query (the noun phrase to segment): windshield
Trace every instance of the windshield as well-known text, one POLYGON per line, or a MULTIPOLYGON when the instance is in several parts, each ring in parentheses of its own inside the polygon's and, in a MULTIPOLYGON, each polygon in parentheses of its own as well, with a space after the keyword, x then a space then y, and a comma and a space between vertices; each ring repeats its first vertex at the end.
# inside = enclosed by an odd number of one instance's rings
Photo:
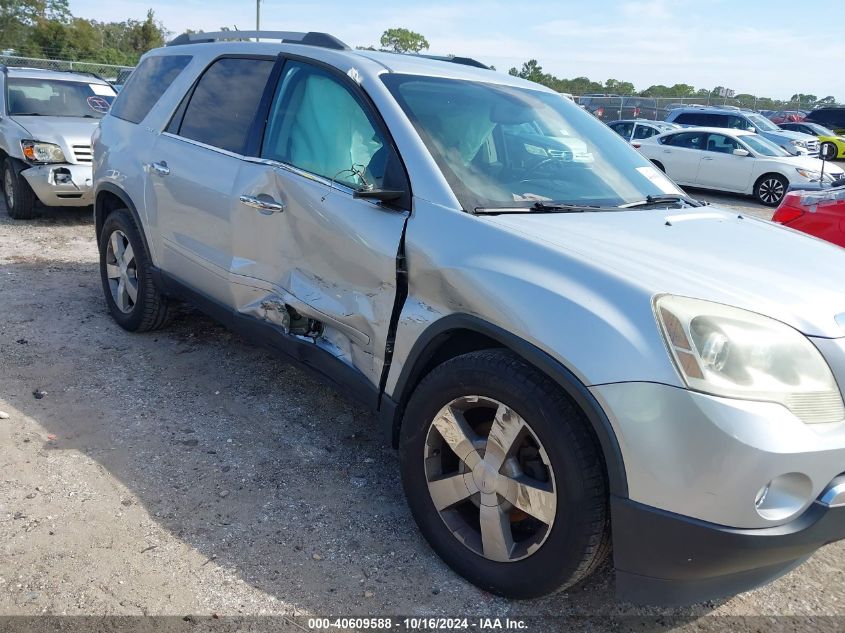
POLYGON ((30 78, 19 78, 9 77, 7 83, 7 108, 10 116, 19 115, 81 117, 101 118, 106 114, 116 95, 115 91, 109 85, 71 81, 30 78))
POLYGON ((387 73, 381 77, 416 128, 464 209, 531 207, 536 201, 607 207, 616 207, 664 194, 681 195, 681 191, 612 130, 571 102, 554 93, 480 82, 387 73))
POLYGON ((792 156, 792 154, 765 138, 757 135, 743 135, 739 139, 756 153, 762 156, 773 157, 777 157, 792 156))
POLYGON ((748 114, 747 117, 759 130, 772 132, 777 131, 781 129, 768 119, 760 115, 756 114, 748 114))

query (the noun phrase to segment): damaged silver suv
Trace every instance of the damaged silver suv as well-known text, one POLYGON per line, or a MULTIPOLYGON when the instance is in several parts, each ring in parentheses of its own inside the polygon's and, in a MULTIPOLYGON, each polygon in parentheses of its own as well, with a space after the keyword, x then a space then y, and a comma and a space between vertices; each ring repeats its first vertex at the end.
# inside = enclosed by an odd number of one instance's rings
POLYGON ((489 592, 522 599, 569 587, 587 577, 612 550, 619 596, 638 602, 684 603, 740 592, 783 574, 823 545, 845 537, 845 412, 838 382, 845 379, 845 286, 829 271, 845 269, 843 250, 777 226, 694 202, 610 129, 555 92, 461 58, 436 58, 353 50, 325 33, 261 33, 272 42, 221 42, 232 33, 185 35, 144 57, 94 136, 96 227, 105 300, 116 321, 129 332, 163 328, 177 299, 190 301, 227 324, 307 367, 378 412, 388 439, 400 450, 402 479, 413 515, 432 548, 458 573, 489 592))

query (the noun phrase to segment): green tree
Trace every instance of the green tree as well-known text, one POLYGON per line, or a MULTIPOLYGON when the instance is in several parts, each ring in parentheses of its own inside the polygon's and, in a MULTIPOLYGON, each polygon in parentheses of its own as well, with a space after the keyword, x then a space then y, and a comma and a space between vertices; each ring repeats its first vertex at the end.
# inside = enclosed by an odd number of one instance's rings
POLYGON ((537 60, 532 59, 522 64, 522 69, 511 68, 509 72, 510 75, 515 76, 538 83, 545 83, 547 76, 543 71, 537 60))
POLYGON ((396 52, 405 53, 419 53, 420 51, 429 49, 429 43, 423 35, 404 28, 391 28, 384 31, 379 42, 383 48, 396 52))
POLYGON ((605 92, 612 94, 625 95, 632 95, 636 92, 634 84, 626 81, 621 81, 614 79, 608 79, 604 85, 605 92))
POLYGON ((66 22, 69 18, 68 0, 0 0, 0 48, 23 49, 27 44, 27 39, 31 30, 39 20, 53 20, 59 22, 66 22))

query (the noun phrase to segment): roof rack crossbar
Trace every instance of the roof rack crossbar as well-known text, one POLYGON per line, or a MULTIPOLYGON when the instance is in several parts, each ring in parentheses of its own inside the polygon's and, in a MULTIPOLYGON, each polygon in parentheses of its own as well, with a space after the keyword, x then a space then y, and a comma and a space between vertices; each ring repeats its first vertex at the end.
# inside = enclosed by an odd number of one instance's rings
POLYGON ((315 32, 270 31, 222 31, 218 32, 209 32, 187 33, 181 34, 166 44, 172 46, 197 43, 207 43, 230 40, 239 40, 252 38, 279 41, 286 43, 294 43, 315 46, 337 50, 350 50, 349 46, 337 38, 327 33, 315 32))

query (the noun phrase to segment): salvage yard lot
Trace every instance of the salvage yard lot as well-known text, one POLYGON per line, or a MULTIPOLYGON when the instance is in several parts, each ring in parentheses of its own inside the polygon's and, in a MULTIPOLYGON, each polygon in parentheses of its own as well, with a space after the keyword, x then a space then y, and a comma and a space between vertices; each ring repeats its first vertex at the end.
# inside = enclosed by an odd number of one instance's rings
MULTIPOLYGON (((92 223, 87 211, 45 210, 40 220, 12 221, 0 205, 0 409, 10 414, 0 425, 0 614, 243 614, 566 615, 653 614, 696 615, 845 615, 845 543, 826 547, 796 571, 766 587, 728 600, 674 611, 638 608, 615 601, 609 565, 580 588, 536 601, 509 601, 486 594, 455 575, 430 551, 417 530, 402 496, 396 453, 380 442, 374 417, 303 372, 250 345, 197 312, 185 307, 168 331, 134 336, 121 330, 107 314, 100 285, 92 223)), ((737 211, 768 219, 772 212, 747 199, 692 191, 693 196, 734 207, 737 211)))

